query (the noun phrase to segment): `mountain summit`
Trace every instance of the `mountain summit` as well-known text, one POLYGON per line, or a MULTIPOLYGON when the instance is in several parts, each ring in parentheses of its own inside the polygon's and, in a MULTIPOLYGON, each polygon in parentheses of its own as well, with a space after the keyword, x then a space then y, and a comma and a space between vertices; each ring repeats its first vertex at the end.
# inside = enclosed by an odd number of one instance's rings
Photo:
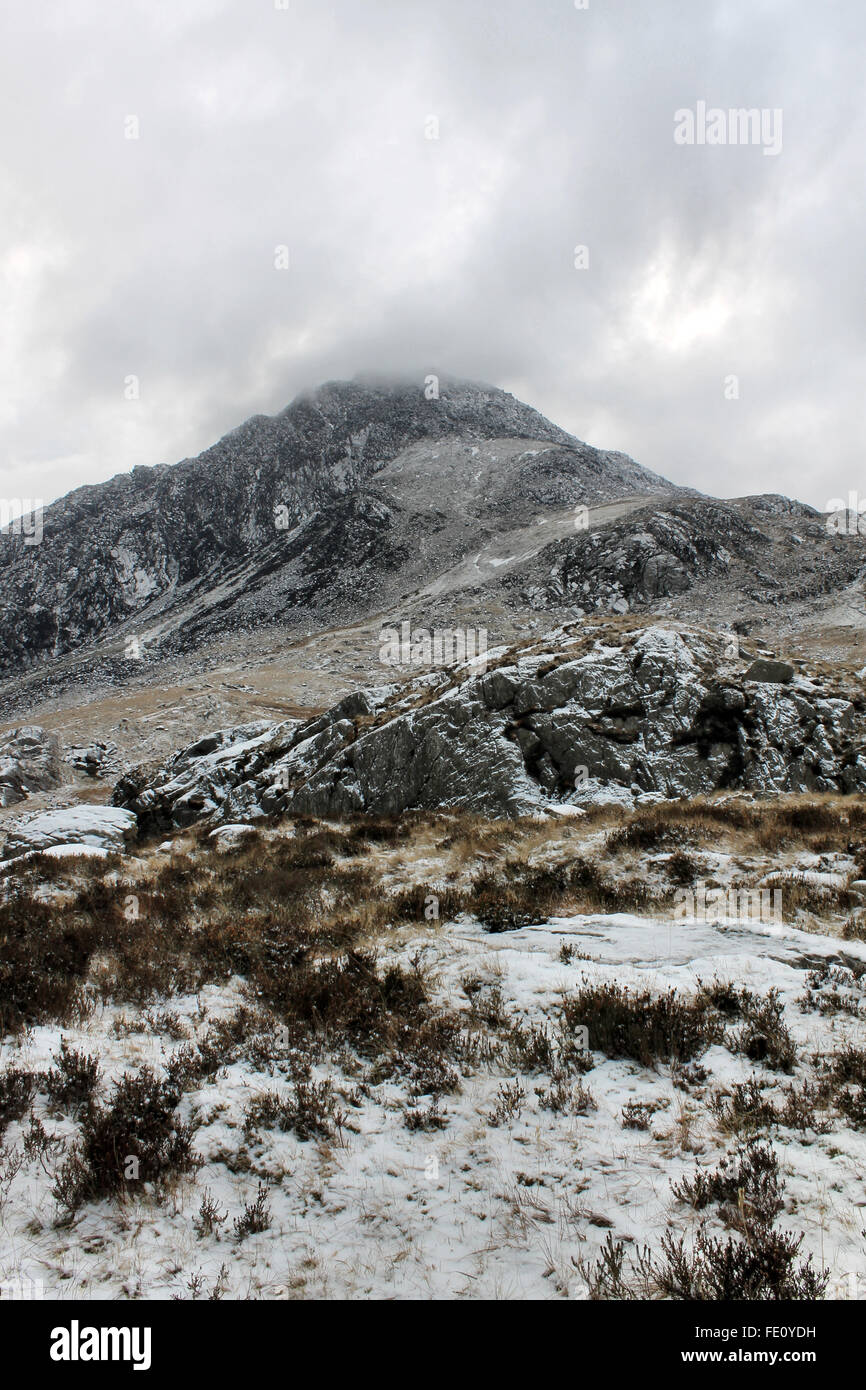
POLYGON ((278 416, 254 416, 194 459, 120 474, 104 484, 80 488, 45 509, 41 545, 25 547, 22 537, 4 536, 0 559, 4 620, 0 637, 0 673, 11 674, 96 643, 159 645, 161 651, 189 649, 207 637, 274 622, 293 627, 353 618, 431 580, 466 556, 485 536, 526 521, 540 510, 672 492, 674 487, 626 457, 582 444, 506 392, 490 386, 442 377, 432 398, 429 384, 333 382, 299 396, 278 416))

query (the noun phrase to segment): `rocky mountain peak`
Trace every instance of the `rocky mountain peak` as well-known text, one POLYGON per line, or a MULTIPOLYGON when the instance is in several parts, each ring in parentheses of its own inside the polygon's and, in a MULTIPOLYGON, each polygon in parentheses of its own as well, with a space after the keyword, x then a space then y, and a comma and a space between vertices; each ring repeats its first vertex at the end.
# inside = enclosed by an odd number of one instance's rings
POLYGON ((670 490, 670 486, 629 460, 582 444, 503 390, 442 375, 418 381, 334 381, 300 395, 276 416, 255 415, 195 458, 119 476, 104 484, 79 489, 45 509, 42 543, 30 548, 8 535, 0 553, 5 622, 0 637, 0 672, 9 674, 107 641, 123 653, 130 637, 189 649, 211 634, 273 622, 321 621, 322 609, 347 617, 433 576, 471 548, 480 522, 499 525, 506 512, 521 517, 536 506, 612 498, 628 492, 670 490), (427 531, 422 565, 418 565, 418 526, 427 531))

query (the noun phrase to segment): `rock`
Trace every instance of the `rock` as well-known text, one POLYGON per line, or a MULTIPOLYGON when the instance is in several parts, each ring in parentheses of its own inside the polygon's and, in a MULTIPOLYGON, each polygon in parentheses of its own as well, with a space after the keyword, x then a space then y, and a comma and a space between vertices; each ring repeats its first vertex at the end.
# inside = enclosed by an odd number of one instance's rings
POLYGON ((136 817, 131 811, 117 808, 82 804, 60 810, 41 812, 17 819, 9 827, 2 855, 3 860, 23 854, 42 851, 55 846, 89 846, 113 852, 124 852, 136 835, 136 817))
POLYGON ((87 775, 95 777, 103 777, 108 773, 116 773, 120 764, 119 752, 115 743, 94 742, 88 745, 73 745, 64 749, 64 762, 87 775))
POLYGON ((848 886, 849 890, 858 896, 866 899, 866 880, 854 880, 848 886))
POLYGON ((863 721, 854 703, 805 688, 763 682, 748 688, 717 676, 726 639, 655 625, 631 634, 601 630, 589 637, 579 624, 500 655, 493 671, 449 670, 406 685, 355 693, 312 722, 274 725, 256 737, 232 741, 220 733, 218 749, 200 758, 185 750, 146 783, 118 783, 113 801, 137 813, 141 828, 171 828, 202 820, 218 825, 287 813, 339 818, 358 812, 395 815, 412 808, 457 808, 490 816, 548 814, 554 808, 604 801, 633 806, 639 798, 689 797, 731 787, 758 792, 866 792, 863 721))
POLYGON ((787 683, 792 679, 795 673, 794 666, 784 661, 758 657, 752 664, 745 673, 744 680, 764 683, 787 683))
POLYGON ((59 745, 55 736, 38 726, 25 726, 11 730, 0 738, 0 806, 13 805, 25 799, 32 792, 54 789, 62 784, 62 771, 59 745))
MULTIPOLYGON (((192 824, 213 815, 226 801, 230 792, 250 775, 277 761, 288 750, 300 721, 293 720, 280 724, 260 721, 255 724, 224 729, 197 741, 171 758, 156 780, 149 783, 142 769, 134 769, 123 776, 115 786, 112 798, 113 805, 135 809, 140 825, 164 831, 192 824)), ((257 804, 249 811, 253 817, 265 815, 266 811, 257 804)), ((326 726, 327 720, 305 726, 307 730, 326 726)))
POLYGON ((238 847, 244 839, 256 834, 256 827, 245 824, 231 823, 218 827, 210 833, 209 838, 217 852, 223 853, 228 852, 238 847))

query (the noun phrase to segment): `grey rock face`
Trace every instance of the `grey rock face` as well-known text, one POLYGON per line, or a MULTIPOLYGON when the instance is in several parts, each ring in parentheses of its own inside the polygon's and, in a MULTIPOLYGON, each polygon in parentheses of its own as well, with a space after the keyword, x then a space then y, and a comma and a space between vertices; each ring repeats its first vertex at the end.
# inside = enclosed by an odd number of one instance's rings
POLYGON ((53 789, 62 784, 62 773, 59 744, 55 736, 38 726, 25 726, 12 730, 0 739, 0 806, 8 806, 19 802, 32 792, 53 789))
POLYGON ((98 742, 86 745, 74 745, 64 749, 63 760, 80 772, 93 777, 102 777, 111 772, 117 773, 120 761, 117 746, 113 743, 98 742))
POLYGON ((276 725, 249 741, 227 742, 199 761, 188 749, 146 785, 118 784, 114 801, 136 812, 143 827, 166 828, 206 817, 215 823, 247 821, 276 811, 338 818, 359 811, 394 814, 413 808, 456 808, 497 816, 518 816, 578 806, 606 791, 617 799, 639 795, 687 796, 735 787, 759 791, 866 792, 866 739, 861 700, 826 697, 803 678, 793 686, 751 685, 723 657, 723 641, 656 625, 629 633, 584 631, 578 625, 547 636, 538 646, 506 652, 485 673, 449 672, 398 690, 388 687, 351 696, 313 722, 294 726, 276 725))
POLYGON ((496 527, 510 511, 639 493, 672 492, 672 487, 625 456, 585 446, 502 390, 443 378, 438 399, 426 399, 423 382, 382 386, 334 382, 299 398, 278 416, 252 418, 195 459, 133 471, 96 486, 83 487, 45 509, 41 544, 25 548, 24 538, 6 535, 0 548, 0 572, 5 618, 0 638, 0 675, 13 675, 112 635, 118 648, 118 680, 154 654, 190 649, 209 636, 249 630, 268 622, 307 622, 367 612, 468 552, 485 517, 496 527), (427 542, 422 557, 416 539, 423 526, 427 542))
POLYGON ((746 671, 744 678, 746 680, 764 683, 787 683, 792 679, 795 673, 795 668, 788 663, 767 658, 757 658, 746 671))
POLYGON ((9 828, 1 858, 7 860, 22 854, 41 851, 60 845, 75 845, 120 852, 124 851, 136 837, 137 825, 135 816, 126 810, 101 806, 80 805, 60 810, 42 812, 20 818, 9 828))
POLYGON ((865 575, 866 547, 858 538, 849 546, 829 536, 818 513, 804 505, 783 499, 749 498, 726 501, 682 495, 649 500, 601 529, 590 525, 543 548, 524 563, 513 567, 499 583, 507 596, 526 607, 555 614, 665 611, 686 622, 704 622, 715 613, 739 631, 749 631, 738 622, 745 604, 752 612, 778 611, 798 601, 813 604, 823 595, 841 594, 865 575), (794 524, 803 532, 794 548, 794 524))
POLYGON ((144 772, 139 769, 130 770, 117 782, 112 799, 114 804, 135 809, 141 826, 165 828, 187 825, 215 815, 224 804, 231 790, 239 781, 265 767, 287 747, 297 720, 281 725, 261 722, 219 731, 182 750, 171 759, 154 783, 149 782, 144 772))
MULTIPOLYGON (((586 611, 624 611, 637 605, 652 605, 656 600, 685 592, 699 579, 727 571, 733 554, 744 553, 751 558, 768 544, 761 532, 729 506, 707 499, 676 505, 673 498, 669 504, 655 503, 602 531, 587 530, 542 551, 530 570, 534 582, 531 588, 524 588, 525 598, 538 609, 572 602, 586 611)), ((508 581, 511 587, 525 586, 525 579, 518 574, 508 581)))

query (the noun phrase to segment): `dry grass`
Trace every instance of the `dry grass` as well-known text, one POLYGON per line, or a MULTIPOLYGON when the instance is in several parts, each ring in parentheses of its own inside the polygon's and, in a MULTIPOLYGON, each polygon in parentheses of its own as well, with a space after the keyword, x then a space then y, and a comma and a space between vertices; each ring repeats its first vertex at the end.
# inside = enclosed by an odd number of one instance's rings
MULTIPOLYGON (((457 813, 414 814, 397 818, 357 817, 340 827, 305 818, 246 837, 227 853, 214 853, 201 828, 179 836, 171 856, 145 851, 144 863, 38 860, 27 866, 0 909, 0 1029, 7 1032, 41 1020, 67 1022, 99 996, 142 1005, 241 974, 265 1000, 280 995, 265 978, 276 959, 290 960, 308 973, 330 958, 369 952, 400 923, 432 923, 470 911, 492 932, 542 921, 554 912, 669 911, 677 888, 701 872, 695 853, 708 848, 762 861, 790 850, 850 854, 856 866, 850 877, 866 873, 866 806, 860 798, 802 797, 758 801, 726 796, 656 804, 632 813, 601 807, 577 822, 496 822, 457 813), (660 872, 649 872, 647 858, 660 850, 669 854, 660 872), (437 865, 434 880, 412 867, 420 860, 437 865), (35 886, 51 888, 51 901, 33 900, 35 886)), ((781 877, 785 917, 847 918, 847 935, 857 938, 856 899, 846 890, 781 877)))

